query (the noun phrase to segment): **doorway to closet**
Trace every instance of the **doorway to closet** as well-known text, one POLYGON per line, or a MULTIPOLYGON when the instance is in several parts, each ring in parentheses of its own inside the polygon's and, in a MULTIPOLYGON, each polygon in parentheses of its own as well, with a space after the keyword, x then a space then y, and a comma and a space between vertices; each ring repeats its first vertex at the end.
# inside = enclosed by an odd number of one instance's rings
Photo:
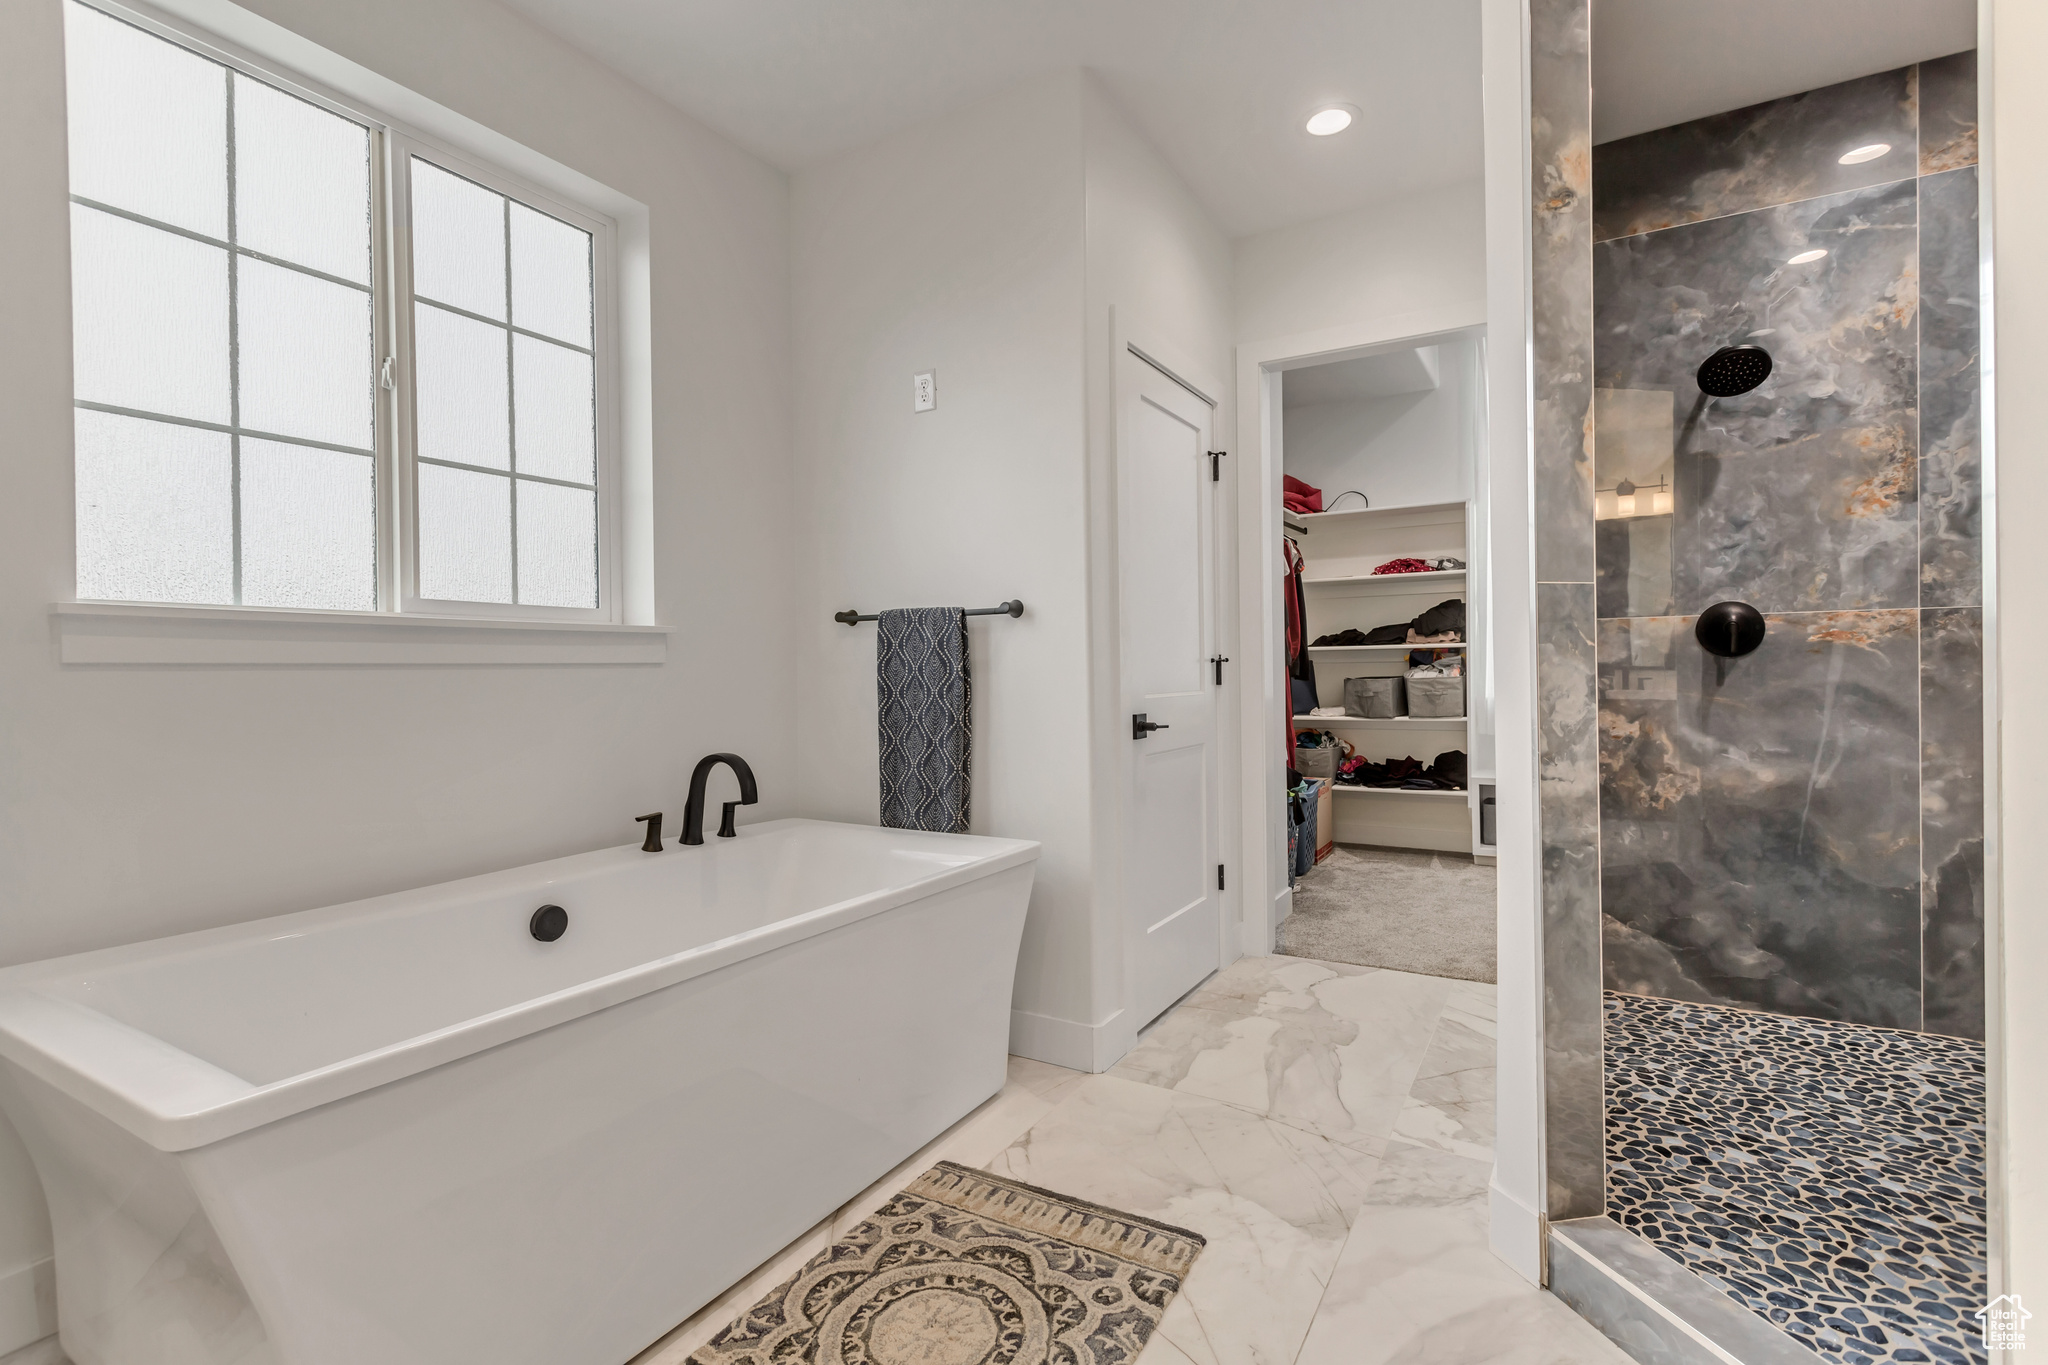
POLYGON ((1474 758, 1485 661, 1483 583, 1472 549, 1483 541, 1481 457, 1484 435, 1480 339, 1460 335, 1286 370, 1279 377, 1279 419, 1273 427, 1283 477, 1282 536, 1290 756, 1286 811, 1292 897, 1276 936, 1279 953, 1468 980, 1494 981, 1496 928, 1491 776, 1474 758))

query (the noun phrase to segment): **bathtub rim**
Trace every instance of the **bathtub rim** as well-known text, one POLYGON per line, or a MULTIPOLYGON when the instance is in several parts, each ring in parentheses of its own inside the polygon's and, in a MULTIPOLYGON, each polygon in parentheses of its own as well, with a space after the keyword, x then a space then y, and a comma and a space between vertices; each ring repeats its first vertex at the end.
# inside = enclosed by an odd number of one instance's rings
POLYGON ((740 827, 741 839, 809 826, 971 841, 988 849, 981 857, 902 885, 847 898, 750 930, 692 947, 260 1086, 91 1008, 36 988, 49 979, 293 929, 409 912, 407 901, 425 892, 462 890, 485 894, 535 883, 537 867, 580 873, 643 858, 638 843, 596 850, 372 897, 75 954, 0 969, 0 1057, 163 1153, 186 1152, 420 1073, 731 965, 1036 861, 1042 848, 1037 841, 970 835, 947 835, 793 817, 740 827), (106 1078, 127 1062, 125 1084, 106 1078))

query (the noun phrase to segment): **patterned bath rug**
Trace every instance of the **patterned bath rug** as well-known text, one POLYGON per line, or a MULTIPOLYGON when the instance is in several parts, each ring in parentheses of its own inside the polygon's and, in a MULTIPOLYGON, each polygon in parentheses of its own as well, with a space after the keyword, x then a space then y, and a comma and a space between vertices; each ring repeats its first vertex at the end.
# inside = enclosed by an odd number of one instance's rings
POLYGON ((923 1174, 842 1240, 825 1250, 690 1357, 691 1365, 1128 1365, 1144 1346, 1206 1241, 1192 1232, 944 1161, 923 1174))

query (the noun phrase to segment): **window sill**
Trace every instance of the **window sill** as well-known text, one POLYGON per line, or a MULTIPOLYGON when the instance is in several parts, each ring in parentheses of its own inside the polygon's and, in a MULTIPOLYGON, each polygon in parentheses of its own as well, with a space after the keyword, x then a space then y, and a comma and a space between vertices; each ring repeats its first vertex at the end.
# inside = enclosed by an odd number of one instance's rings
POLYGON ((253 608, 78 602, 53 604, 51 614, 60 663, 83 665, 299 665, 367 666, 660 664, 666 661, 669 630, 665 627, 567 621, 528 621, 370 613, 277 610, 253 608))

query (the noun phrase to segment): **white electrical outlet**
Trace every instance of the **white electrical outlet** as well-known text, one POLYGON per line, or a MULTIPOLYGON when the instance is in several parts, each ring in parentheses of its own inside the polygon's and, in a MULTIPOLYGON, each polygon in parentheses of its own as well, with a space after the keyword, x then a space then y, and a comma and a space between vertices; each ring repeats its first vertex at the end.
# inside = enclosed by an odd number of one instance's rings
POLYGON ((936 409, 936 396, 935 371, 918 372, 914 377, 914 411, 920 412, 930 411, 936 409))

